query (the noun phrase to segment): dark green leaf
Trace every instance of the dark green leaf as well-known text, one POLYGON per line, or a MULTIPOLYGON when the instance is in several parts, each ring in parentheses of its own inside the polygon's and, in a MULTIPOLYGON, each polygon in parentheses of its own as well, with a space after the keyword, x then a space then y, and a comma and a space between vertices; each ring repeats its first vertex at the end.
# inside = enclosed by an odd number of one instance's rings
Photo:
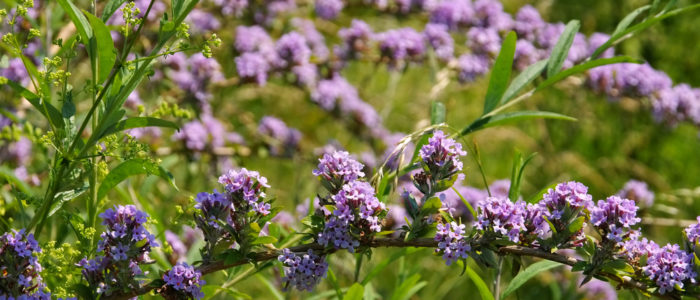
POLYGON ((88 186, 81 187, 71 190, 60 192, 55 195, 53 204, 52 204, 48 214, 49 218, 57 212, 57 211, 61 209, 64 204, 76 198, 82 194, 87 190, 88 190, 88 186))
POLYGON ((437 101, 433 101, 431 105, 431 125, 435 125, 437 124, 444 123, 445 121, 445 107, 442 103, 437 101))
POLYGON ((523 284, 536 275, 542 272, 553 268, 561 265, 560 263, 551 261, 541 261, 531 265, 515 276, 504 290, 501 296, 501 299, 507 299, 505 298, 523 285, 523 284))
POLYGON ((584 72, 595 67, 612 64, 619 63, 639 63, 642 61, 625 56, 617 56, 610 58, 603 58, 590 61, 575 66, 558 73, 554 76, 549 78, 543 82, 537 87, 536 92, 544 88, 548 87, 561 80, 572 75, 584 72))
POLYGON ((103 133, 102 137, 106 136, 113 133, 126 130, 135 128, 150 127, 160 127, 178 129, 180 128, 173 122, 157 118, 149 117, 133 117, 120 121, 113 126, 109 128, 103 133))
POLYGON ((631 23, 641 14, 652 7, 650 5, 646 5, 636 9, 623 18, 618 24, 616 28, 610 36, 614 36, 628 28, 631 23))
POLYGON ((125 161, 113 169, 109 173, 102 182, 98 190, 97 199, 101 199, 115 186, 127 178, 131 176, 145 174, 152 175, 156 175, 169 182, 173 187, 177 189, 172 180, 172 175, 161 167, 148 160, 142 159, 133 159, 125 161))
POLYGON ((127 0, 109 0, 105 6, 102 13, 101 18, 102 21, 106 23, 110 18, 126 1, 127 0))
POLYGON ((494 64, 490 78, 484 105, 484 115, 496 108, 507 87, 511 74, 517 38, 515 32, 510 31, 504 40, 499 54, 494 64))
POLYGON ((61 112, 48 102, 42 100, 35 94, 23 87, 18 83, 14 81, 7 79, 7 85, 8 85, 26 99, 43 115, 44 115, 55 128, 60 129, 64 128, 63 116, 61 112))
MULTIPOLYGON (((72 2, 71 0, 57 0, 60 5, 69 16, 76 28, 83 41, 82 42, 87 46, 90 40, 93 36, 92 28, 86 17, 82 13, 72 2)), ((86 47, 88 53, 92 58, 93 54, 91 51, 90 47, 86 47)))
POLYGON ((509 86, 505 92, 502 99, 500 101, 501 106, 506 103, 512 99, 529 84, 541 75, 549 60, 545 59, 537 62, 529 66, 518 75, 514 79, 509 86))
POLYGON ((73 104, 72 95, 72 91, 69 91, 63 101, 62 110, 62 114, 63 118, 68 119, 74 116, 76 112, 76 108, 74 102, 73 104))
POLYGON ((94 31, 94 35, 89 42, 93 45, 97 55, 97 62, 96 66, 97 76, 97 84, 104 82, 108 77, 116 61, 117 55, 111 35, 110 31, 102 20, 91 14, 85 11, 83 12, 87 17, 94 31))
POLYGON ((469 277, 476 286, 482 300, 494 300, 494 296, 493 295, 484 281, 472 268, 467 268, 466 271, 467 276, 469 277))
POLYGON ((553 119, 571 121, 576 121, 576 119, 571 117, 556 113, 543 111, 517 111, 515 112, 509 112, 487 117, 483 117, 475 121, 461 131, 460 136, 463 136, 472 132, 486 128, 510 123, 523 120, 544 118, 545 119, 553 119))
POLYGON ((354 283, 347 291, 343 298, 343 300, 362 300, 364 295, 364 287, 358 283, 354 283))
POLYGON ((577 20, 571 20, 566 26, 559 39, 553 48, 547 66, 547 72, 546 70, 547 77, 551 77, 557 74, 561 69, 567 57, 572 44, 577 33, 580 27, 580 22, 577 20))

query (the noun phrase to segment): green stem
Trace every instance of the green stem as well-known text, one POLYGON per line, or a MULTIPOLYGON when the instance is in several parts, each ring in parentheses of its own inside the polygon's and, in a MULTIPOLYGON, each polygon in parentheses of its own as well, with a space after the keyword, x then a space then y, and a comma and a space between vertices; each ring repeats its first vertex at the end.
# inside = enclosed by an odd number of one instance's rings
POLYGON ((493 284, 493 293, 494 299, 500 299, 500 285, 502 272, 503 258, 504 257, 499 256, 497 266, 495 272, 496 272, 493 284))

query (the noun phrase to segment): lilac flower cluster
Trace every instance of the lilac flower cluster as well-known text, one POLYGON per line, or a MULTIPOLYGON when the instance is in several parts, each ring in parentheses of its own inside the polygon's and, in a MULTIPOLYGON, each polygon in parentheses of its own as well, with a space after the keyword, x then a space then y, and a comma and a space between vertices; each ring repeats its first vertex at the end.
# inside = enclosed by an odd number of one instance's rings
POLYGON ((204 297, 204 293, 201 291, 201 287, 206 283, 202 278, 202 273, 186 263, 178 263, 170 270, 164 274, 162 278, 165 282, 164 286, 159 292, 168 299, 200 299, 204 297))
POLYGON ((227 131, 221 122, 210 114, 206 113, 200 116, 201 120, 193 120, 183 125, 181 129, 172 135, 172 139, 176 141, 182 141, 186 149, 196 152, 201 152, 225 146, 227 142, 238 144, 244 144, 243 138, 237 133, 227 131))
POLYGON ((344 117, 367 128, 372 136, 379 137, 383 136, 387 133, 382 124, 380 116, 372 106, 361 99, 356 88, 349 83, 346 79, 336 73, 331 79, 320 80, 316 88, 311 94, 311 99, 324 109, 329 111, 338 112, 344 117))
POLYGON ((444 62, 449 62, 453 58, 454 54, 454 41, 449 32, 447 27, 442 24, 427 24, 424 29, 423 36, 426 41, 431 47, 435 52, 436 57, 440 60, 444 62))
POLYGON ((301 291, 312 291, 315 286, 319 283, 322 278, 325 278, 328 268, 328 264, 325 260, 325 256, 321 256, 317 255, 311 250, 303 254, 292 253, 290 249, 284 248, 282 254, 277 259, 285 265, 283 281, 285 285, 285 289, 287 289, 291 286, 301 291))
POLYGON ((297 148, 301 138, 301 132, 296 129, 287 127, 287 125, 280 119, 270 116, 265 116, 260 121, 258 128, 258 132, 262 135, 269 138, 268 143, 272 154, 276 156, 291 156, 297 148))
POLYGON ((338 14, 343 10, 344 4, 342 0, 315 0, 315 11, 318 16, 324 19, 332 19, 336 18, 338 14))
POLYGON ((367 52, 370 48, 370 43, 372 42, 374 35, 372 28, 365 22, 357 19, 353 19, 349 28, 341 28, 338 32, 338 36, 344 42, 340 45, 336 45, 334 48, 334 54, 344 61, 357 58, 362 53, 367 52))
POLYGON ((90 260, 82 259, 78 265, 83 268, 82 272, 83 276, 93 290, 102 295, 109 295, 114 292, 140 287, 140 281, 135 277, 146 274, 140 269, 140 264, 148 263, 150 259, 148 255, 153 247, 159 246, 154 237, 144 226, 149 216, 132 205, 120 206, 108 209, 98 216, 103 220, 102 225, 106 226, 107 230, 101 234, 101 238, 97 245, 97 251, 102 254, 90 260))
POLYGON ((553 189, 549 189, 547 193, 543 195, 543 201, 539 203, 547 209, 545 215, 550 221, 559 220, 566 214, 572 214, 575 216, 579 216, 592 209, 593 205, 592 196, 588 192, 588 188, 580 182, 571 181, 570 182, 560 183, 553 189))
POLYGON ((219 63, 213 58, 208 58, 199 52, 189 57, 187 57, 184 53, 179 52, 166 57, 163 61, 170 69, 166 73, 181 89, 199 101, 203 110, 210 111, 208 101, 212 96, 208 91, 208 86, 212 83, 218 82, 224 80, 224 76, 222 72, 219 63))
POLYGON ((471 247, 466 239, 465 232, 465 224, 458 224, 454 222, 443 224, 441 223, 437 225, 437 231, 434 238, 438 243, 438 248, 434 251, 437 253, 441 253, 443 258, 448 266, 450 265, 459 259, 465 259, 468 257, 468 253, 471 251, 471 247))
POLYGON ((410 28, 399 28, 380 33, 376 35, 376 38, 379 43, 379 48, 382 56, 387 60, 388 64, 391 68, 399 68, 403 66, 408 62, 417 62, 421 61, 425 52, 425 43, 420 33, 410 28))
POLYGON ((627 199, 623 199, 617 196, 611 196, 604 200, 599 200, 596 206, 591 209, 590 214, 590 223, 598 229, 602 231, 603 238, 620 244, 624 239, 629 238, 631 226, 635 225, 642 220, 636 216, 638 208, 632 200, 627 199))
POLYGON ((18 231, 7 232, 0 236, 0 299, 24 299, 51 300, 51 294, 45 291, 45 286, 39 273, 43 270, 36 255, 42 251, 37 242, 34 238, 33 234, 27 234, 23 228, 22 230, 18 231))
POLYGON ((381 218, 386 210, 385 204, 379 201, 374 194, 374 189, 369 183, 362 181, 351 181, 343 186, 339 192, 331 197, 332 203, 336 206, 326 223, 324 229, 318 236, 318 243, 326 246, 331 245, 335 248, 340 249, 347 249, 351 252, 360 245, 357 238, 366 238, 370 236, 375 232, 381 232, 381 218))
POLYGON ((505 237, 517 244, 520 240, 520 232, 525 229, 525 218, 526 205, 524 201, 513 202, 506 198, 491 197, 479 202, 478 207, 479 211, 475 227, 479 230, 486 232, 492 232, 505 237))
POLYGON ((697 223, 686 227, 684 231, 686 239, 687 239, 693 248, 695 248, 698 243, 700 243, 700 217, 697 217, 697 223))
POLYGON ((663 294, 674 291, 677 287, 682 289, 688 283, 695 285, 697 274, 693 269, 693 255, 681 250, 679 246, 669 244, 649 254, 646 266, 642 267, 643 272, 652 280, 654 281, 659 288, 659 293, 663 294))
POLYGON ((655 196, 653 192, 649 189, 647 183, 642 181, 634 180, 628 180, 623 187, 616 195, 622 198, 630 199, 635 201, 640 207, 651 207, 653 204, 655 196))
POLYGON ((266 179, 257 172, 243 168, 239 170, 230 170, 219 177, 219 183, 224 186, 225 193, 220 193, 215 190, 211 193, 201 192, 195 198, 196 203, 194 207, 199 211, 194 217, 197 227, 204 233, 204 237, 208 247, 204 250, 206 258, 210 260, 214 247, 222 241, 229 242, 236 242, 246 247, 248 242, 247 237, 244 233, 252 223, 256 222, 262 217, 271 213, 271 203, 265 199, 265 191, 269 186, 266 179))
POLYGON ((329 186, 325 187, 332 193, 336 193, 347 183, 360 179, 365 175, 362 171, 363 165, 357 161, 351 158, 349 153, 345 151, 335 151, 331 153, 325 153, 321 159, 320 157, 318 167, 312 171, 312 175, 320 177, 321 181, 329 183, 329 186))
POLYGON ((431 195, 444 190, 452 186, 451 179, 464 167, 459 157, 468 154, 462 149, 462 145, 453 139, 449 138, 440 130, 436 130, 429 139, 427 144, 422 146, 419 151, 422 161, 423 170, 413 175, 413 180, 416 188, 425 195, 431 195))

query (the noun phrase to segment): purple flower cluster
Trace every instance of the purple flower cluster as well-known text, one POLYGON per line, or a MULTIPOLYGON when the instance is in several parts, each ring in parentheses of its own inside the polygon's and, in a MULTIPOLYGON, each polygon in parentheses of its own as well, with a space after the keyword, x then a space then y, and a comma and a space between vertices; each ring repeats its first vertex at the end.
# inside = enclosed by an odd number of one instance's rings
POLYGON ((220 241, 235 242, 242 244, 247 244, 246 236, 240 233, 248 229, 251 224, 258 221, 262 217, 270 214, 271 204, 266 199, 265 189, 269 187, 267 179, 256 172, 243 168, 239 170, 230 170, 219 177, 219 183, 224 186, 225 193, 220 193, 215 190, 211 193, 201 192, 195 198, 196 203, 194 207, 199 211, 194 217, 197 226, 204 234, 204 238, 207 243, 204 253, 206 258, 210 259, 214 248, 220 241), (238 237, 243 240, 231 240, 238 237), (238 232, 235 236, 232 231, 238 232))
POLYGON ((220 7, 222 14, 228 16, 237 16, 237 17, 242 15, 244 11, 249 5, 248 0, 211 0, 215 5, 220 7))
POLYGON ((478 77, 488 72, 491 66, 491 61, 489 57, 483 55, 467 54, 462 54, 458 59, 457 65, 458 75, 458 80, 463 83, 475 81, 474 80, 478 77))
POLYGON ((206 150, 212 150, 219 147, 223 147, 228 142, 239 144, 243 144, 243 139, 238 133, 232 132, 228 132, 220 121, 208 113, 201 115, 201 120, 193 120, 183 125, 181 129, 172 135, 172 139, 176 141, 182 141, 186 149, 197 152, 202 152, 206 150))
POLYGON ((328 246, 329 244, 338 249, 347 249, 351 252, 354 252, 355 247, 359 246, 358 238, 365 238, 372 235, 372 233, 381 231, 381 218, 386 210, 385 204, 379 201, 374 194, 374 189, 369 183, 355 180, 345 184, 339 192, 331 197, 332 202, 335 207, 323 231, 318 236, 318 242, 323 245, 328 246))
POLYGON ((161 294, 168 299, 200 299, 204 297, 204 293, 201 291, 201 287, 206 283, 202 278, 202 273, 186 263, 178 263, 170 270, 164 274, 162 278, 165 282, 165 286, 160 291, 161 294))
POLYGON ((590 222, 598 229, 602 231, 603 238, 620 244, 624 239, 630 237, 629 229, 641 221, 636 215, 638 208, 632 200, 627 199, 623 199, 617 196, 611 196, 604 200, 599 200, 596 206, 591 209, 590 214, 590 222))
POLYGON ((330 184, 327 188, 332 193, 338 192, 345 184, 360 179, 365 175, 362 171, 363 165, 357 161, 351 158, 349 153, 345 151, 335 151, 331 153, 325 153, 321 159, 320 157, 318 167, 312 171, 312 175, 320 177, 322 182, 327 182, 330 184))
POLYGON ((647 260, 647 265, 642 268, 643 272, 652 280, 654 281, 659 288, 659 293, 663 294, 674 291, 677 287, 682 289, 687 283, 696 284, 697 273, 693 269, 693 255, 681 250, 679 246, 669 244, 651 253, 647 260))
POLYGON ((337 56, 343 60, 348 60, 356 58, 359 53, 363 53, 369 50, 374 34, 372 29, 366 22, 357 19, 353 19, 349 28, 341 28, 338 32, 339 38, 343 41, 342 45, 335 46, 334 51, 337 56))
POLYGON ((592 196, 588 192, 588 188, 581 183, 573 181, 558 184, 554 189, 549 189, 547 193, 543 195, 543 200, 539 203, 546 208, 545 216, 551 221, 562 219, 566 213, 572 214, 575 216, 583 215, 586 211, 590 211, 593 206, 592 196))
POLYGON ((698 243, 700 243, 700 217, 697 217, 697 221, 698 223, 690 225, 691 226, 686 227, 684 231, 685 233, 686 238, 690 243, 693 248, 695 248, 698 243))
POLYGON ((342 0, 315 0, 315 11, 318 16, 324 19, 332 19, 336 18, 338 14, 343 10, 344 4, 342 0))
POLYGON ((423 35, 426 41, 432 48, 435 52, 437 58, 444 62, 449 62, 454 56, 454 41, 448 30, 446 26, 442 24, 427 24, 423 32, 423 35))
POLYGON ((272 154, 278 156, 286 155, 289 156, 297 149, 299 141, 301 140, 301 132, 296 129, 287 127, 287 125, 280 119, 270 116, 265 116, 260 121, 258 128, 258 132, 262 135, 270 139, 268 143, 272 154))
POLYGON ((321 80, 316 88, 311 94, 311 99, 324 109, 330 111, 337 111, 344 117, 367 128, 373 136, 380 136, 385 130, 381 122, 381 118, 374 108, 360 98, 357 90, 344 78, 337 74, 330 79, 321 80))
POLYGON ((421 147, 419 152, 424 166, 428 170, 435 180, 440 180, 451 177, 457 172, 462 170, 463 164, 460 159, 460 156, 464 156, 468 153, 462 149, 462 145, 454 140, 448 137, 441 130, 436 130, 429 139, 427 144, 421 147))
POLYGON ((325 260, 325 256, 318 256, 311 250, 303 254, 292 253, 290 249, 284 248, 282 254, 277 259, 285 265, 283 282, 286 290, 291 286, 301 291, 312 291, 315 286, 319 283, 322 278, 325 278, 328 268, 328 264, 325 260))
POLYGON ((163 60, 170 68, 166 74, 184 91, 199 101, 204 110, 210 110, 208 101, 212 96, 208 91, 208 86, 212 83, 218 82, 224 80, 224 76, 222 72, 219 63, 213 58, 208 58, 199 52, 189 57, 179 52, 167 57, 163 60))
POLYGON ((471 251, 471 247, 466 239, 465 232, 465 224, 458 224, 454 222, 443 224, 441 223, 437 225, 437 231, 434 239, 438 242, 438 248, 434 251, 437 253, 441 253, 443 258, 448 266, 460 259, 465 259, 468 257, 468 253, 471 251))
POLYGON ((408 62, 416 62, 421 61, 425 52, 425 44, 422 35, 410 27, 391 30, 377 34, 376 38, 379 43, 379 47, 381 54, 387 61, 391 68, 399 68, 403 66, 408 62))
POLYGON ((653 204, 655 196, 653 192, 649 189, 647 183, 641 181, 635 180, 628 180, 623 187, 616 195, 620 197, 633 200, 641 207, 651 207, 653 204))
POLYGON ((506 198, 490 197, 478 203, 478 207, 479 211, 475 227, 479 230, 486 232, 492 232, 506 237, 511 241, 517 243, 520 241, 520 232, 525 229, 525 218, 526 205, 524 201, 513 202, 506 198))
POLYGON ((44 290, 45 286, 39 273, 43 270, 36 255, 42 251, 37 242, 34 238, 33 234, 27 234, 23 228, 19 231, 6 232, 0 238, 0 299, 26 299, 47 300, 51 300, 51 295, 44 290))
POLYGON ((230 170, 226 173, 220 176, 218 181, 223 185, 231 197, 232 201, 232 208, 236 211, 241 211, 246 212, 250 209, 261 215, 266 215, 270 213, 270 204, 264 201, 265 195, 265 189, 270 187, 267 183, 267 179, 259 174, 257 171, 251 171, 244 168, 238 170, 230 170))
POLYGON ((149 216, 132 205, 120 205, 107 210, 98 216, 103 219, 102 225, 106 226, 107 230, 100 235, 101 239, 97 245, 97 251, 102 254, 91 260, 83 259, 77 264, 83 268, 82 273, 91 288, 99 294, 108 295, 116 291, 138 288, 141 282, 135 277, 145 274, 138 265, 150 262, 149 254, 152 247, 159 246, 154 237, 144 226, 149 216))

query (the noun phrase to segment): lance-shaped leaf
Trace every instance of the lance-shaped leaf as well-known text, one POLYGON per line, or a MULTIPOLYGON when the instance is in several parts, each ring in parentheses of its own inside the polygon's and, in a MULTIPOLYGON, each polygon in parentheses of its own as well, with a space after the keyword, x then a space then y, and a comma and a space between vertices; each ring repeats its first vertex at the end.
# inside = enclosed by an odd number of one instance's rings
POLYGON ((102 20, 91 14, 85 11, 84 11, 94 31, 94 35, 90 40, 90 45, 96 53, 96 57, 97 65, 96 63, 97 83, 102 83, 107 79, 116 61, 116 52, 110 31, 102 20))
POLYGON ((580 22, 577 20, 571 20, 566 26, 552 50, 547 67, 547 76, 551 77, 557 74, 561 69, 567 57, 572 44, 578 31, 580 27, 580 22))
POLYGON ((136 175, 146 174, 149 175, 156 175, 165 180, 176 189, 178 189, 174 182, 172 175, 160 166, 148 160, 142 159, 133 159, 125 161, 113 169, 109 173, 102 182, 98 190, 97 199, 101 199, 113 188, 118 184, 129 177, 136 175))
POLYGON ((502 300, 519 288, 526 282, 538 274, 542 272, 553 268, 561 265, 560 263, 551 261, 541 261, 531 265, 516 276, 511 281, 505 289, 502 294, 500 298, 502 300))
POLYGON ((490 78, 484 105, 484 115, 496 108, 507 87, 511 75, 517 38, 516 33, 510 31, 504 40, 499 54, 494 64, 490 78))
POLYGON ((472 132, 486 128, 529 119, 536 119, 540 118, 573 121, 578 121, 575 118, 553 112, 539 111, 518 111, 514 112, 510 112, 479 118, 471 124, 466 127, 460 132, 460 136, 463 136, 472 132))

